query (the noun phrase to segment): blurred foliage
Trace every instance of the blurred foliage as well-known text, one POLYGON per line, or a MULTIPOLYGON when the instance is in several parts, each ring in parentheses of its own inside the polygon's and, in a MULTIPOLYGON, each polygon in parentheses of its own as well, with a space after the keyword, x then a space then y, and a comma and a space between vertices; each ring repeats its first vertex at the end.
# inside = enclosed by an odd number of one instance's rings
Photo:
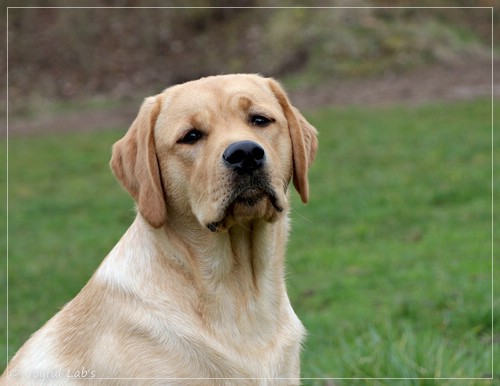
MULTIPOLYGON (((27 98, 52 99, 68 99, 100 94, 124 97, 138 90, 154 93, 171 84, 206 75, 236 72, 254 72, 294 80, 299 85, 319 83, 328 78, 371 76, 391 71, 398 72, 429 63, 449 63, 466 58, 491 55, 491 9, 343 8, 330 9, 300 8, 247 8, 269 6, 266 0, 215 1, 199 0, 189 4, 197 8, 9 8, 8 13, 9 100, 12 111, 25 104, 27 98), (233 8, 209 8, 213 5, 233 8)), ((133 7, 141 4, 136 1, 96 1, 91 5, 133 7)), ((386 6, 387 0, 365 0, 354 4, 366 6, 386 6)), ((44 1, 43 5, 68 6, 63 0, 44 1)), ((490 1, 481 1, 474 4, 488 6, 490 1)), ((468 1, 457 1, 454 5, 468 5, 468 1)), ((26 1, 26 5, 38 5, 43 3, 26 1)), ((389 5, 403 5, 402 0, 389 5)), ((430 2, 422 1, 421 7, 430 2)))

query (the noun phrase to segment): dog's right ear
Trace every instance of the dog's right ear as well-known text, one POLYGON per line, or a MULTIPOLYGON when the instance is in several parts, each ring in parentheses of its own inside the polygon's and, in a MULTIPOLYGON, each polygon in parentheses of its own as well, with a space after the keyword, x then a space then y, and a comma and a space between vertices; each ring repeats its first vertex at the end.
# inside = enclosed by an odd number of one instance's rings
POLYGON ((113 145, 112 156, 110 163, 111 168, 115 176, 136 201, 139 213, 155 228, 161 227, 166 222, 166 208, 154 140, 154 129, 161 106, 160 96, 147 98, 141 107, 138 115, 124 137, 113 145))

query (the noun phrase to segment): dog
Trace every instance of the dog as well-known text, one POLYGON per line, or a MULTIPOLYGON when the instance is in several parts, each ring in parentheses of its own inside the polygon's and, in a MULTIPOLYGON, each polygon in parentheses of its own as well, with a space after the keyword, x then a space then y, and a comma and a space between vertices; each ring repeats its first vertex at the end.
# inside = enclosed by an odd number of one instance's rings
POLYGON ((135 220, 80 293, 28 340, 9 363, 0 382, 17 385, 62 384, 149 385, 293 385, 300 383, 300 352, 305 330, 292 308, 286 291, 284 267, 285 248, 289 230, 289 186, 292 182, 304 203, 308 201, 309 193, 307 174, 317 149, 317 131, 290 102, 284 90, 276 80, 251 74, 212 76, 170 87, 158 95, 146 98, 136 118, 123 138, 114 144, 110 164, 115 176, 136 202, 137 212, 135 220))

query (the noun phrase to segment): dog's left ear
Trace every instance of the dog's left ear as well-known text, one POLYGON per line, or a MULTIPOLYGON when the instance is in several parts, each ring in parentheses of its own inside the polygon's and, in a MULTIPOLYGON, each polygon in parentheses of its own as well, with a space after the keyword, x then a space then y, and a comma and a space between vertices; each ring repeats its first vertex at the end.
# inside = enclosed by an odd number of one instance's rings
POLYGON ((309 194, 309 187, 307 175, 308 170, 314 159, 318 147, 317 136, 317 131, 302 115, 296 108, 292 106, 284 90, 278 82, 273 79, 269 78, 269 86, 281 105, 289 126, 289 130, 292 144, 293 158, 293 179, 294 185, 304 203, 308 202, 309 194))
POLYGON ((148 97, 141 107, 138 115, 124 137, 114 144, 110 164, 112 171, 120 182, 136 201, 139 213, 155 228, 161 227, 166 222, 166 207, 155 148, 154 135, 154 127, 161 108, 161 97, 148 97))

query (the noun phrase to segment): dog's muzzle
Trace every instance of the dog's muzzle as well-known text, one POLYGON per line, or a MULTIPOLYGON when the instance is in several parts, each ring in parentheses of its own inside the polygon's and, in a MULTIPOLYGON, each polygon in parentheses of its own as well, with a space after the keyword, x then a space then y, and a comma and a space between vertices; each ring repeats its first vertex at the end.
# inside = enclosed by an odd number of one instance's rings
MULTIPOLYGON (((227 198, 224 217, 231 213, 236 209, 247 208, 243 211, 247 212, 250 208, 255 207, 263 200, 267 198, 276 212, 280 213, 284 210, 278 203, 277 195, 269 180, 268 174, 265 169, 266 161, 266 153, 262 146, 253 141, 246 140, 233 143, 226 148, 222 155, 223 161, 225 166, 232 171, 232 189, 227 198)), ((219 221, 213 222, 206 226, 213 232, 217 231, 224 222, 224 218, 219 221)))

